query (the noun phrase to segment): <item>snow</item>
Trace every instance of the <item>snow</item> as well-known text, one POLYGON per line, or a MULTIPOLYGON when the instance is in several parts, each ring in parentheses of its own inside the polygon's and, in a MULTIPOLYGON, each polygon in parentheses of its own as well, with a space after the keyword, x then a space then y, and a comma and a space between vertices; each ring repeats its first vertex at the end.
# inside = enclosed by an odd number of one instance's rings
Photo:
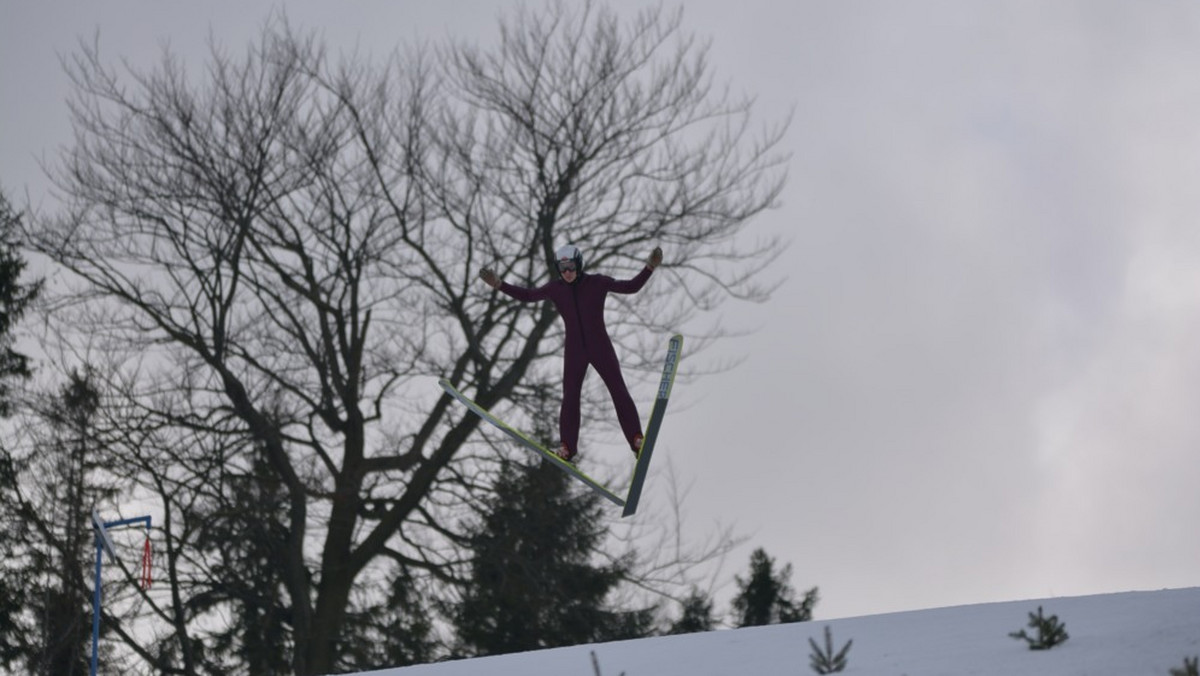
POLYGON ((816 673, 809 667, 810 637, 823 646, 825 626, 830 627, 835 651, 853 639, 844 674, 878 674, 890 676, 984 675, 1095 676, 1168 675, 1170 670, 1182 668, 1184 658, 1200 656, 1200 591, 1200 587, 982 604, 780 625, 579 646, 368 672, 370 676, 528 676, 534 674, 595 676, 591 654, 594 650, 602 676, 799 676, 816 673), (1023 629, 1039 605, 1047 616, 1056 615, 1070 638, 1049 650, 1031 651, 1024 641, 1011 638, 1008 633, 1023 629))

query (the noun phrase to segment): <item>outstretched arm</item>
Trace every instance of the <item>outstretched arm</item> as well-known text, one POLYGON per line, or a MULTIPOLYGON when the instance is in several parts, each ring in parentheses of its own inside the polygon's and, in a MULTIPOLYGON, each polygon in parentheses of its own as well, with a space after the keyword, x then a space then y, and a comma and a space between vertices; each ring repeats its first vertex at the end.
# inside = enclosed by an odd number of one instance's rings
POLYGON ((528 302, 543 300, 548 297, 547 286, 531 289, 517 286, 503 282, 491 268, 484 267, 479 274, 480 278, 491 287, 519 301, 528 302))
POLYGON ((635 293, 643 287, 656 267, 661 264, 663 255, 660 247, 656 247, 649 256, 646 265, 640 273, 634 277, 628 280, 617 280, 613 282, 610 288, 611 292, 626 294, 635 293))

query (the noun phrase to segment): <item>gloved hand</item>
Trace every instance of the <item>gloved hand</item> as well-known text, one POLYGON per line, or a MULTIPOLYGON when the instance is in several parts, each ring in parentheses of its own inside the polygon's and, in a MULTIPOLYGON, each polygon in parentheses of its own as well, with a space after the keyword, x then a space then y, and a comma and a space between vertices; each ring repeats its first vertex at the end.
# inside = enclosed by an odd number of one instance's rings
POLYGON ((662 262, 663 254, 661 247, 655 247, 648 260, 647 265, 652 270, 659 266, 662 262))
POLYGON ((494 289, 500 287, 501 281, 494 271, 490 268, 485 267, 480 271, 479 275, 482 280, 494 289))

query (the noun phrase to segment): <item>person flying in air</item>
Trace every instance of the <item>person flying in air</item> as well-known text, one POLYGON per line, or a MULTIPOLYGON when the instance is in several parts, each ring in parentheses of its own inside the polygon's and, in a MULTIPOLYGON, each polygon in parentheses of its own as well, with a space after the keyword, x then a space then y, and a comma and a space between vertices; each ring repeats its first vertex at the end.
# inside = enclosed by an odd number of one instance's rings
POLYGON ((636 457, 641 447, 643 436, 639 414, 624 381, 616 353, 604 321, 604 306, 608 293, 632 294, 640 291, 663 258, 660 246, 654 249, 643 269, 631 279, 621 281, 605 275, 583 273, 583 254, 575 245, 565 245, 556 251, 558 277, 538 288, 525 288, 503 282, 492 269, 484 267, 480 272, 481 279, 490 286, 521 302, 551 300, 564 322, 565 345, 559 425, 561 442, 557 455, 564 460, 570 461, 577 456, 582 385, 589 365, 595 369, 605 384, 613 401, 622 431, 636 457))

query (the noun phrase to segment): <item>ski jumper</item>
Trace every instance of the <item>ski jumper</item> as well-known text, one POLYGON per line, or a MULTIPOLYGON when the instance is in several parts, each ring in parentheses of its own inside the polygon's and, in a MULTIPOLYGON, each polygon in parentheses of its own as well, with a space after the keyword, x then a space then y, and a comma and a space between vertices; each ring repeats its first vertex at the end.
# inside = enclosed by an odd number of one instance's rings
POLYGON ((559 277, 540 287, 532 289, 502 283, 498 289, 520 302, 551 300, 563 321, 565 330, 565 347, 559 427, 562 442, 573 451, 577 450, 580 422, 581 390, 588 366, 593 366, 609 390, 623 434, 633 448, 636 436, 641 435, 641 424, 637 409, 624 381, 616 354, 604 321, 604 306, 608 293, 632 294, 640 290, 651 276, 652 269, 646 266, 639 274, 628 280, 618 280, 604 275, 580 274, 572 285, 559 277))

